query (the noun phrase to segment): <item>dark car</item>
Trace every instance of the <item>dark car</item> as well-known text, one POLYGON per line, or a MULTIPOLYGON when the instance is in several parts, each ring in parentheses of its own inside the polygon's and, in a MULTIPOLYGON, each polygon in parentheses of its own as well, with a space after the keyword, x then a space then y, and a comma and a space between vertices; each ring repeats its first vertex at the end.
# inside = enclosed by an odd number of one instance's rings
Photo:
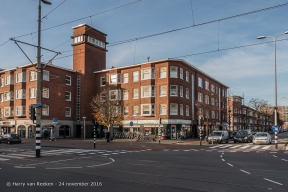
POLYGON ((14 143, 21 143, 22 141, 20 137, 18 136, 20 135, 14 134, 6 134, 0 137, 0 143, 5 143, 9 144, 14 143))
POLYGON ((253 141, 253 137, 250 131, 248 130, 240 130, 242 131, 238 131, 237 133, 234 137, 234 143, 239 142, 248 142, 246 143, 251 142, 253 141))
POLYGON ((231 132, 229 137, 231 138, 229 139, 233 139, 237 133, 237 131, 232 131, 234 132, 231 132))

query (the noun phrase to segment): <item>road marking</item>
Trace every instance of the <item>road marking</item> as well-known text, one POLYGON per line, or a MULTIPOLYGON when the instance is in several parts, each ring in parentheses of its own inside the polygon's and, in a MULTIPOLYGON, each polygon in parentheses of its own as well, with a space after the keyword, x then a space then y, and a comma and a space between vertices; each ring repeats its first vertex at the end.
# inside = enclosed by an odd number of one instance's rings
POLYGON ((10 159, 0 158, 0 161, 5 161, 10 159))
POLYGON ((175 151, 180 151, 178 150, 172 150, 175 151))
POLYGON ((18 153, 20 154, 10 154, 8 155, 17 156, 30 157, 35 157, 35 155, 30 155, 24 154, 18 153))
POLYGON ((169 149, 165 149, 162 151, 169 151, 169 149))
POLYGON ((107 163, 97 165, 89 166, 85 166, 88 167, 96 167, 110 164, 114 162, 115 162, 115 160, 111 158, 108 158, 112 161, 107 163))
POLYGON ((251 149, 256 149, 260 147, 261 146, 255 146, 251 147, 251 149))
POLYGON ((229 163, 226 163, 230 166, 233 167, 233 165, 229 163))
POLYGON ((34 167, 27 167, 17 166, 13 166, 16 168, 36 168, 34 167))
POLYGON ((261 149, 268 149, 272 146, 266 146, 261 149))
POLYGON ((275 157, 278 157, 274 155, 272 155, 275 157))
POLYGON ((25 157, 20 157, 7 155, 0 155, 0 157, 5 157, 19 159, 23 159, 25 157))
POLYGON ((64 169, 77 168, 84 168, 82 167, 60 167, 58 168, 45 168, 48 169, 64 169))
POLYGON ((189 150, 183 150, 186 151, 191 151, 189 150))
POLYGON ((241 169, 239 170, 245 173, 250 174, 252 174, 248 172, 241 169))
POLYGON ((228 151, 231 152, 237 152, 235 151, 228 151))
POLYGON ((276 152, 269 152, 272 153, 278 153, 276 152))
POLYGON ((225 161, 223 158, 222 161, 225 161))
POLYGON ((250 145, 245 145, 247 146, 240 147, 240 149, 244 149, 250 147, 250 145))
POLYGON ((219 147, 220 148, 226 148, 227 146, 227 148, 233 145, 224 145, 219 147))
POLYGON ((236 148, 241 147, 241 145, 235 145, 237 146, 229 147, 233 149, 236 148))
POLYGON ((219 156, 222 158, 222 155, 219 156))
POLYGON ((276 182, 265 178, 263 179, 274 183, 279 185, 283 185, 283 184, 276 182))
POLYGON ((288 161, 288 160, 284 159, 280 159, 284 161, 288 161))

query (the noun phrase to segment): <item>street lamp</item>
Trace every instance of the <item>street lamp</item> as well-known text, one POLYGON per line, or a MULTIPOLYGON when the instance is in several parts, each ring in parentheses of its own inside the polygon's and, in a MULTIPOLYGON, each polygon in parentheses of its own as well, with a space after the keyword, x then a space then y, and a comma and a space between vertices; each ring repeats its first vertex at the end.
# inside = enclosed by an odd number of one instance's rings
MULTIPOLYGON (((41 2, 48 5, 51 5, 52 3, 48 1, 44 0, 39 0, 38 11, 38 36, 37 55, 37 84, 36 103, 40 105, 41 105, 41 47, 40 49, 41 45, 41 2)), ((40 128, 41 121, 41 117, 40 113, 41 108, 37 107, 39 108, 36 108, 36 157, 40 157, 41 151, 41 126, 40 128)))
POLYGON ((137 121, 137 136, 139 134, 138 125, 139 113, 137 113, 135 117, 137 121))
POLYGON ((83 117, 84 121, 84 127, 83 131, 84 135, 84 141, 85 139, 85 134, 86 130, 85 123, 86 117, 83 117))
MULTIPOLYGON (((274 37, 272 36, 261 36, 257 37, 257 39, 272 38, 273 38, 274 44, 274 77, 275 77, 274 81, 275 85, 274 83, 275 90, 273 91, 275 91, 274 95, 275 93, 275 98, 274 115, 274 125, 277 125, 278 124, 277 119, 277 76, 276 59, 276 42, 278 41, 276 41, 278 37, 283 35, 288 34, 288 31, 285 32, 274 37)), ((277 132, 275 132, 275 146, 277 149, 277 132)))

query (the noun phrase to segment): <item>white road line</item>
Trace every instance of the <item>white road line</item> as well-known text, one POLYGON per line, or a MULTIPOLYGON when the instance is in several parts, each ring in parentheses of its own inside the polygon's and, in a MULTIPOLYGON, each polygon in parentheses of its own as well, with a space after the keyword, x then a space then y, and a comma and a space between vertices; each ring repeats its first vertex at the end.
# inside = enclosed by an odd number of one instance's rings
POLYGON ((269 152, 272 153, 278 153, 276 152, 269 152))
POLYGON ((274 155, 273 155, 273 157, 278 157, 274 155))
POLYGON ((252 149, 256 149, 260 147, 259 145, 258 146, 254 146, 250 148, 252 149))
POLYGON ((242 146, 240 145, 236 145, 232 147, 229 148, 234 149, 242 146))
POLYGON ((266 146, 261 149, 268 149, 272 146, 266 146))
POLYGON ((284 159, 280 159, 284 161, 288 161, 288 160, 284 159))
POLYGON ((248 145, 244 146, 239 148, 240 149, 245 149, 251 147, 248 145))
POLYGON ((8 155, 17 156, 30 157, 35 157, 35 155, 30 155, 24 154, 18 153, 20 154, 10 154, 8 155))
POLYGON ((10 159, 0 158, 0 161, 5 161, 10 159))
POLYGON ((7 155, 0 155, 0 157, 12 158, 19 159, 23 159, 25 157, 20 157, 7 155))
POLYGON ((84 168, 82 167, 60 167, 58 168, 45 168, 48 169, 64 169, 77 168, 84 168))
POLYGON ((239 170, 245 173, 250 174, 252 174, 248 172, 241 169, 239 170))
POLYGON ((233 167, 233 165, 229 163, 226 163, 230 166, 233 167))
POLYGON ((27 167, 17 166, 13 166, 16 168, 36 168, 34 167, 27 167))
POLYGON ((169 149, 165 149, 162 151, 169 151, 169 149))
POLYGON ((189 150, 182 150, 185 151, 191 151, 189 150))
POLYGON ((284 185, 282 184, 277 182, 264 178, 263 179, 274 183, 280 185, 284 185))
POLYGON ((220 148, 227 148, 233 145, 224 145, 219 147, 220 148))
POLYGON ((222 161, 225 161, 223 158, 222 161))
POLYGON ((172 150, 175 151, 180 151, 178 150, 172 150))
POLYGON ((210 148, 215 148, 223 146, 221 145, 215 145, 217 146, 209 147, 210 148))
POLYGON ((231 152, 237 152, 235 151, 228 151, 231 152))

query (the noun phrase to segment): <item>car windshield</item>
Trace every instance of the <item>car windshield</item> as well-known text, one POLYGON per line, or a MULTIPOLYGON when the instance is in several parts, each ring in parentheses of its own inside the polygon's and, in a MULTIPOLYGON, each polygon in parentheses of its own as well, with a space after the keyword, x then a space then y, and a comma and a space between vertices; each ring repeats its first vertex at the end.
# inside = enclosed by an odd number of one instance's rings
POLYGON ((265 137, 269 136, 265 133, 259 133, 261 134, 257 134, 256 137, 265 137))
POLYGON ((246 131, 240 131, 235 135, 248 135, 248 132, 246 131))
POLYGON ((222 134, 222 132, 212 132, 211 135, 214 136, 221 136, 222 134))
POLYGON ((15 139, 15 138, 19 138, 19 136, 14 134, 12 134, 11 137, 15 139))

